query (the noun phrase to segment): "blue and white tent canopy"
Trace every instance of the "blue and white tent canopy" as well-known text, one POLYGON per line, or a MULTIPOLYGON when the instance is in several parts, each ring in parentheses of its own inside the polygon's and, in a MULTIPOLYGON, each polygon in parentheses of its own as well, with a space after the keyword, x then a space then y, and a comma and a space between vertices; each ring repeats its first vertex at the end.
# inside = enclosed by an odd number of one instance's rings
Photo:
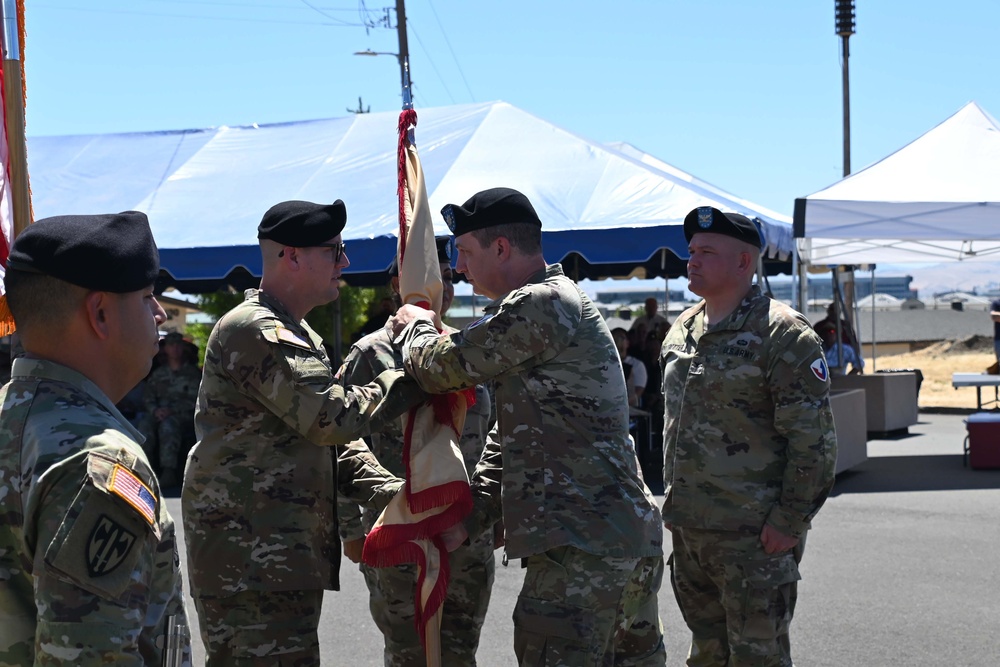
MULTIPOLYGON (((396 191, 396 111, 322 120, 182 131, 29 138, 28 152, 35 218, 59 214, 108 212, 132 209, 147 212, 160 249, 165 283, 190 292, 212 289, 225 280, 239 287, 251 284, 261 268, 255 229, 264 211, 281 200, 298 199, 325 202, 340 198, 348 205, 348 226, 344 233, 351 265, 345 277, 356 284, 382 283, 393 254, 398 230, 396 191)), ((681 222, 689 210, 702 204, 737 211, 760 221, 768 257, 787 261, 793 249, 790 220, 730 195, 630 147, 609 147, 581 138, 503 102, 418 109, 417 141, 437 233, 448 233, 438 212, 446 203, 460 203, 479 190, 496 186, 514 187, 528 195, 542 219, 546 260, 563 262, 569 274, 579 278, 682 276, 687 253, 681 222)))

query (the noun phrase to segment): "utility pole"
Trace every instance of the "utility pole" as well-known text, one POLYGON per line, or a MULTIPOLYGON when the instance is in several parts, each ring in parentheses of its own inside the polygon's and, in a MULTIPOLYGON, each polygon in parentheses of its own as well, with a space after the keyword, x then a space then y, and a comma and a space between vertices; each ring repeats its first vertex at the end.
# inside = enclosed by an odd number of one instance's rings
POLYGON ((359 114, 370 113, 370 104, 366 109, 363 105, 361 96, 359 96, 358 101, 358 108, 356 109, 346 108, 349 113, 359 114))

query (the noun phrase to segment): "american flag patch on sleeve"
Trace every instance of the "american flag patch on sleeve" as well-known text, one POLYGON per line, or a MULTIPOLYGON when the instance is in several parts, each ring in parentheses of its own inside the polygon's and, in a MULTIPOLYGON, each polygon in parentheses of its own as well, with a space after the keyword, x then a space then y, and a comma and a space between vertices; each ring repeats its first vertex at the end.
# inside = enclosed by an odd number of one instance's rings
POLYGON ((138 511, 151 525, 155 523, 156 498, 150 489, 132 472, 120 464, 116 464, 113 471, 109 485, 109 490, 122 498, 138 511))

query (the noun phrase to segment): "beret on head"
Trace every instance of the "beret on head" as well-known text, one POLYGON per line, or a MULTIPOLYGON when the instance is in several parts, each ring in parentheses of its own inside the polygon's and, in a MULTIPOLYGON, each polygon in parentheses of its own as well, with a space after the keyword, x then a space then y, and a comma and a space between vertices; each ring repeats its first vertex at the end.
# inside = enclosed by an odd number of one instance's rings
POLYGON ((469 232, 505 224, 522 223, 543 226, 528 198, 518 191, 508 188, 494 188, 477 193, 461 206, 449 204, 444 207, 441 212, 448 227, 456 237, 469 232))
POLYGON ((164 337, 164 343, 183 343, 184 341, 183 335, 179 332, 168 332, 164 337))
POLYGON ((146 215, 135 210, 115 214, 59 216, 41 219, 30 225, 16 238, 8 258, 8 270, 44 274, 90 290, 124 293, 142 290, 153 284, 159 274, 159 256, 146 215))
MULTIPOLYGON (((441 263, 446 263, 450 265, 451 261, 451 255, 452 237, 448 236, 436 236, 435 240, 438 262, 441 263)), ((394 256, 391 264, 388 270, 389 277, 395 277, 399 275, 398 262, 398 257, 394 256)))
POLYGON ((729 236, 754 246, 760 250, 762 243, 761 236, 755 224, 745 216, 737 213, 725 213, 713 207, 703 206, 694 209, 685 216, 683 228, 686 239, 689 243, 694 235, 701 232, 719 234, 729 236))
POLYGON ((346 205, 339 199, 330 204, 319 204, 303 201, 286 201, 271 207, 264 215, 258 227, 258 239, 266 239, 274 241, 282 245, 294 247, 310 247, 326 242, 341 233, 347 222, 346 205))

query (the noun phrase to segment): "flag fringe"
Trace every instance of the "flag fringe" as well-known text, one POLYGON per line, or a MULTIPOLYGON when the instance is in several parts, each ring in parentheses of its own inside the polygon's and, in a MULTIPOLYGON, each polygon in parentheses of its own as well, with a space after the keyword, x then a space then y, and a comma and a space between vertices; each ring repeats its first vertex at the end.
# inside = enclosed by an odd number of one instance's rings
POLYGON ((416 523, 408 524, 385 524, 374 527, 365 540, 362 553, 362 561, 373 567, 387 567, 413 562, 414 553, 411 547, 415 540, 436 538, 444 531, 454 526, 468 515, 472 508, 471 493, 465 503, 457 502, 440 513, 416 523))
POLYGON ((16 326, 5 295, 0 295, 0 337, 8 336, 14 333, 16 329, 16 326))

